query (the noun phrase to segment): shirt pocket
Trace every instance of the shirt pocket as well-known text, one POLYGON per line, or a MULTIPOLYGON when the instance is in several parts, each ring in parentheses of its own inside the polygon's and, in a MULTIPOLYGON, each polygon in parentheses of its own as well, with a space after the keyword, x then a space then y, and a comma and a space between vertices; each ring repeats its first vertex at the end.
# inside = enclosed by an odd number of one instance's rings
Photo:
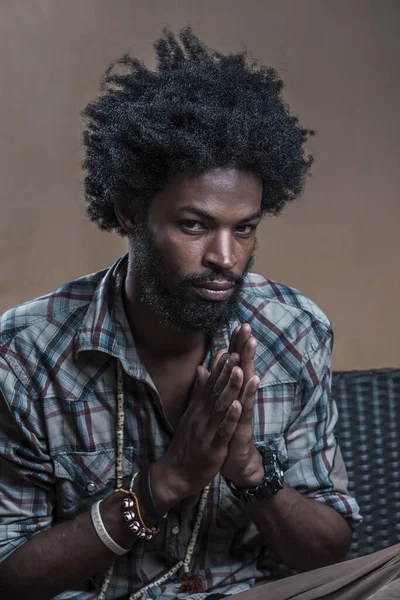
POLYGON ((265 384, 257 390, 255 397, 254 408, 254 439, 256 443, 267 443, 271 436, 282 436, 291 418, 295 399, 296 387, 296 382, 290 380, 285 382, 265 384))
MULTIPOLYGON (((110 451, 101 450, 94 452, 74 452, 60 454, 53 458, 56 481, 56 520, 63 520, 86 511, 94 502, 107 496, 116 486, 116 454, 114 450, 110 451)), ((125 477, 133 474, 133 465, 124 455, 123 464, 123 476, 125 477)))

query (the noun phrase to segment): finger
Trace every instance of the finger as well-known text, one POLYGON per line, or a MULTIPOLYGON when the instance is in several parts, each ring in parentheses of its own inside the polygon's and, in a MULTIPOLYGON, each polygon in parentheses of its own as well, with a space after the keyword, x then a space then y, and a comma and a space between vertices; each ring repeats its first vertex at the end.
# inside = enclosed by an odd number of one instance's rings
POLYGON ((214 369, 211 374, 203 365, 199 365, 196 370, 196 376, 191 402, 196 398, 197 398, 199 393, 207 386, 213 387, 215 383, 222 371, 225 363, 229 356, 230 355, 223 356, 221 353, 220 359, 222 358, 219 363, 215 365, 214 369))
POLYGON ((229 354, 228 350, 224 349, 222 349, 217 352, 217 353, 212 364, 212 369, 216 368, 217 365, 221 357, 225 355, 225 354, 229 354))
POLYGON ((244 380, 245 384, 254 374, 254 358, 257 346, 257 340, 253 337, 249 337, 242 350, 241 354, 241 358, 240 365, 243 370, 245 375, 244 380))
POLYGON ((196 370, 196 376, 192 391, 190 394, 188 405, 188 408, 194 404, 199 397, 199 395, 206 385, 210 375, 209 371, 203 366, 199 365, 196 370))
POLYGON ((232 373, 233 368, 237 365, 239 365, 240 360, 240 356, 238 354, 234 354, 228 356, 224 363, 222 370, 217 380, 213 382, 211 380, 207 383, 207 387, 210 391, 209 400, 210 408, 214 410, 216 402, 226 387, 230 380, 232 373))
POLYGON ((236 351, 240 354, 242 353, 245 345, 249 339, 251 334, 251 329, 250 324, 247 323, 243 324, 238 335, 236 343, 236 351))
POLYGON ((207 382, 207 387, 213 387, 223 371, 224 367, 230 356, 229 353, 221 353, 217 363, 212 367, 211 372, 209 378, 207 382))
POLYGON ((234 330, 231 337, 229 348, 229 353, 232 353, 237 351, 236 345, 236 341, 241 328, 241 325, 238 325, 234 330))
POLYGON ((230 352, 236 352, 241 353, 245 344, 249 338, 251 333, 251 329, 250 324, 246 323, 237 327, 236 327, 231 337, 230 352))
MULTIPOLYGON (((243 372, 241 368, 235 365, 232 369, 228 379, 225 384, 223 389, 216 395, 213 410, 212 416, 217 415, 226 412, 234 401, 238 399, 243 382, 243 372)), ((222 374, 219 383, 221 386, 224 381, 222 374)))
POLYGON ((255 394, 258 388, 260 382, 260 378, 258 376, 254 376, 246 383, 245 388, 240 400, 242 405, 242 412, 240 421, 241 425, 246 425, 252 423, 254 416, 254 404, 255 394))
POLYGON ((241 415, 242 409, 240 402, 236 399, 231 405, 228 410, 222 421, 219 425, 215 433, 213 440, 213 445, 217 448, 226 445, 228 445, 230 441, 236 430, 241 415))

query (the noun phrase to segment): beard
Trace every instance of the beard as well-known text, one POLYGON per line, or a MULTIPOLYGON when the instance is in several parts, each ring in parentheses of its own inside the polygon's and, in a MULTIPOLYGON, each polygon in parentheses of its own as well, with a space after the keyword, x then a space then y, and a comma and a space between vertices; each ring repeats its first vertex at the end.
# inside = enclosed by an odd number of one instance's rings
POLYGON ((147 223, 141 223, 137 228, 134 243, 134 254, 129 269, 139 287, 141 301, 156 314, 162 324, 180 331, 195 332, 200 331, 210 335, 227 326, 229 322, 237 318, 240 306, 240 293, 243 287, 245 277, 254 263, 254 250, 245 267, 243 274, 239 276, 227 271, 217 271, 209 270, 201 274, 190 274, 183 277, 179 277, 179 267, 171 261, 167 263, 163 254, 157 248, 152 239, 147 223), (233 294, 226 301, 210 301, 203 299, 193 299, 186 297, 189 286, 209 281, 228 281, 235 285, 233 294), (167 281, 173 284, 174 291, 170 291, 166 286, 167 281))

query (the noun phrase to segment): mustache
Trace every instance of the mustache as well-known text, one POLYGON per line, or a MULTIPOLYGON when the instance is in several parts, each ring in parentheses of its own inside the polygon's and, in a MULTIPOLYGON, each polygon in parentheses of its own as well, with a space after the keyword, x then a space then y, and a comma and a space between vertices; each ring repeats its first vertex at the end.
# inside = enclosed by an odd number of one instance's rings
POLYGON ((197 284, 214 281, 221 281, 232 283, 236 285, 241 285, 244 281, 244 277, 234 274, 230 272, 215 272, 211 271, 200 274, 191 274, 184 277, 180 283, 181 285, 186 287, 190 285, 197 284))

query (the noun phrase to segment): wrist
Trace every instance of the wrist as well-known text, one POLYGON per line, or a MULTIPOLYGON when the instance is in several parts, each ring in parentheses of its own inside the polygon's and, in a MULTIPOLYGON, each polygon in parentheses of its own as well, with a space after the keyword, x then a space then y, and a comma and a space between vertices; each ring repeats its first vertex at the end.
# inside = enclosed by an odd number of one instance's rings
POLYGON ((256 448, 262 459, 264 473, 260 482, 248 487, 241 485, 237 485, 232 481, 227 480, 233 494, 245 502, 253 503, 276 495, 284 487, 283 468, 276 450, 269 446, 261 444, 256 448))
POLYGON ((100 513, 104 524, 110 536, 120 545, 127 548, 131 547, 137 539, 132 533, 123 518, 123 496, 120 494, 113 493, 101 502, 100 513))
POLYGON ((162 513, 166 513, 182 500, 191 495, 189 487, 178 473, 163 458, 153 464, 151 468, 151 487, 154 503, 158 511, 162 513))
POLYGON ((238 488, 253 488, 260 484, 264 476, 264 469, 262 456, 255 446, 253 445, 250 455, 243 469, 232 477, 231 480, 238 488))

